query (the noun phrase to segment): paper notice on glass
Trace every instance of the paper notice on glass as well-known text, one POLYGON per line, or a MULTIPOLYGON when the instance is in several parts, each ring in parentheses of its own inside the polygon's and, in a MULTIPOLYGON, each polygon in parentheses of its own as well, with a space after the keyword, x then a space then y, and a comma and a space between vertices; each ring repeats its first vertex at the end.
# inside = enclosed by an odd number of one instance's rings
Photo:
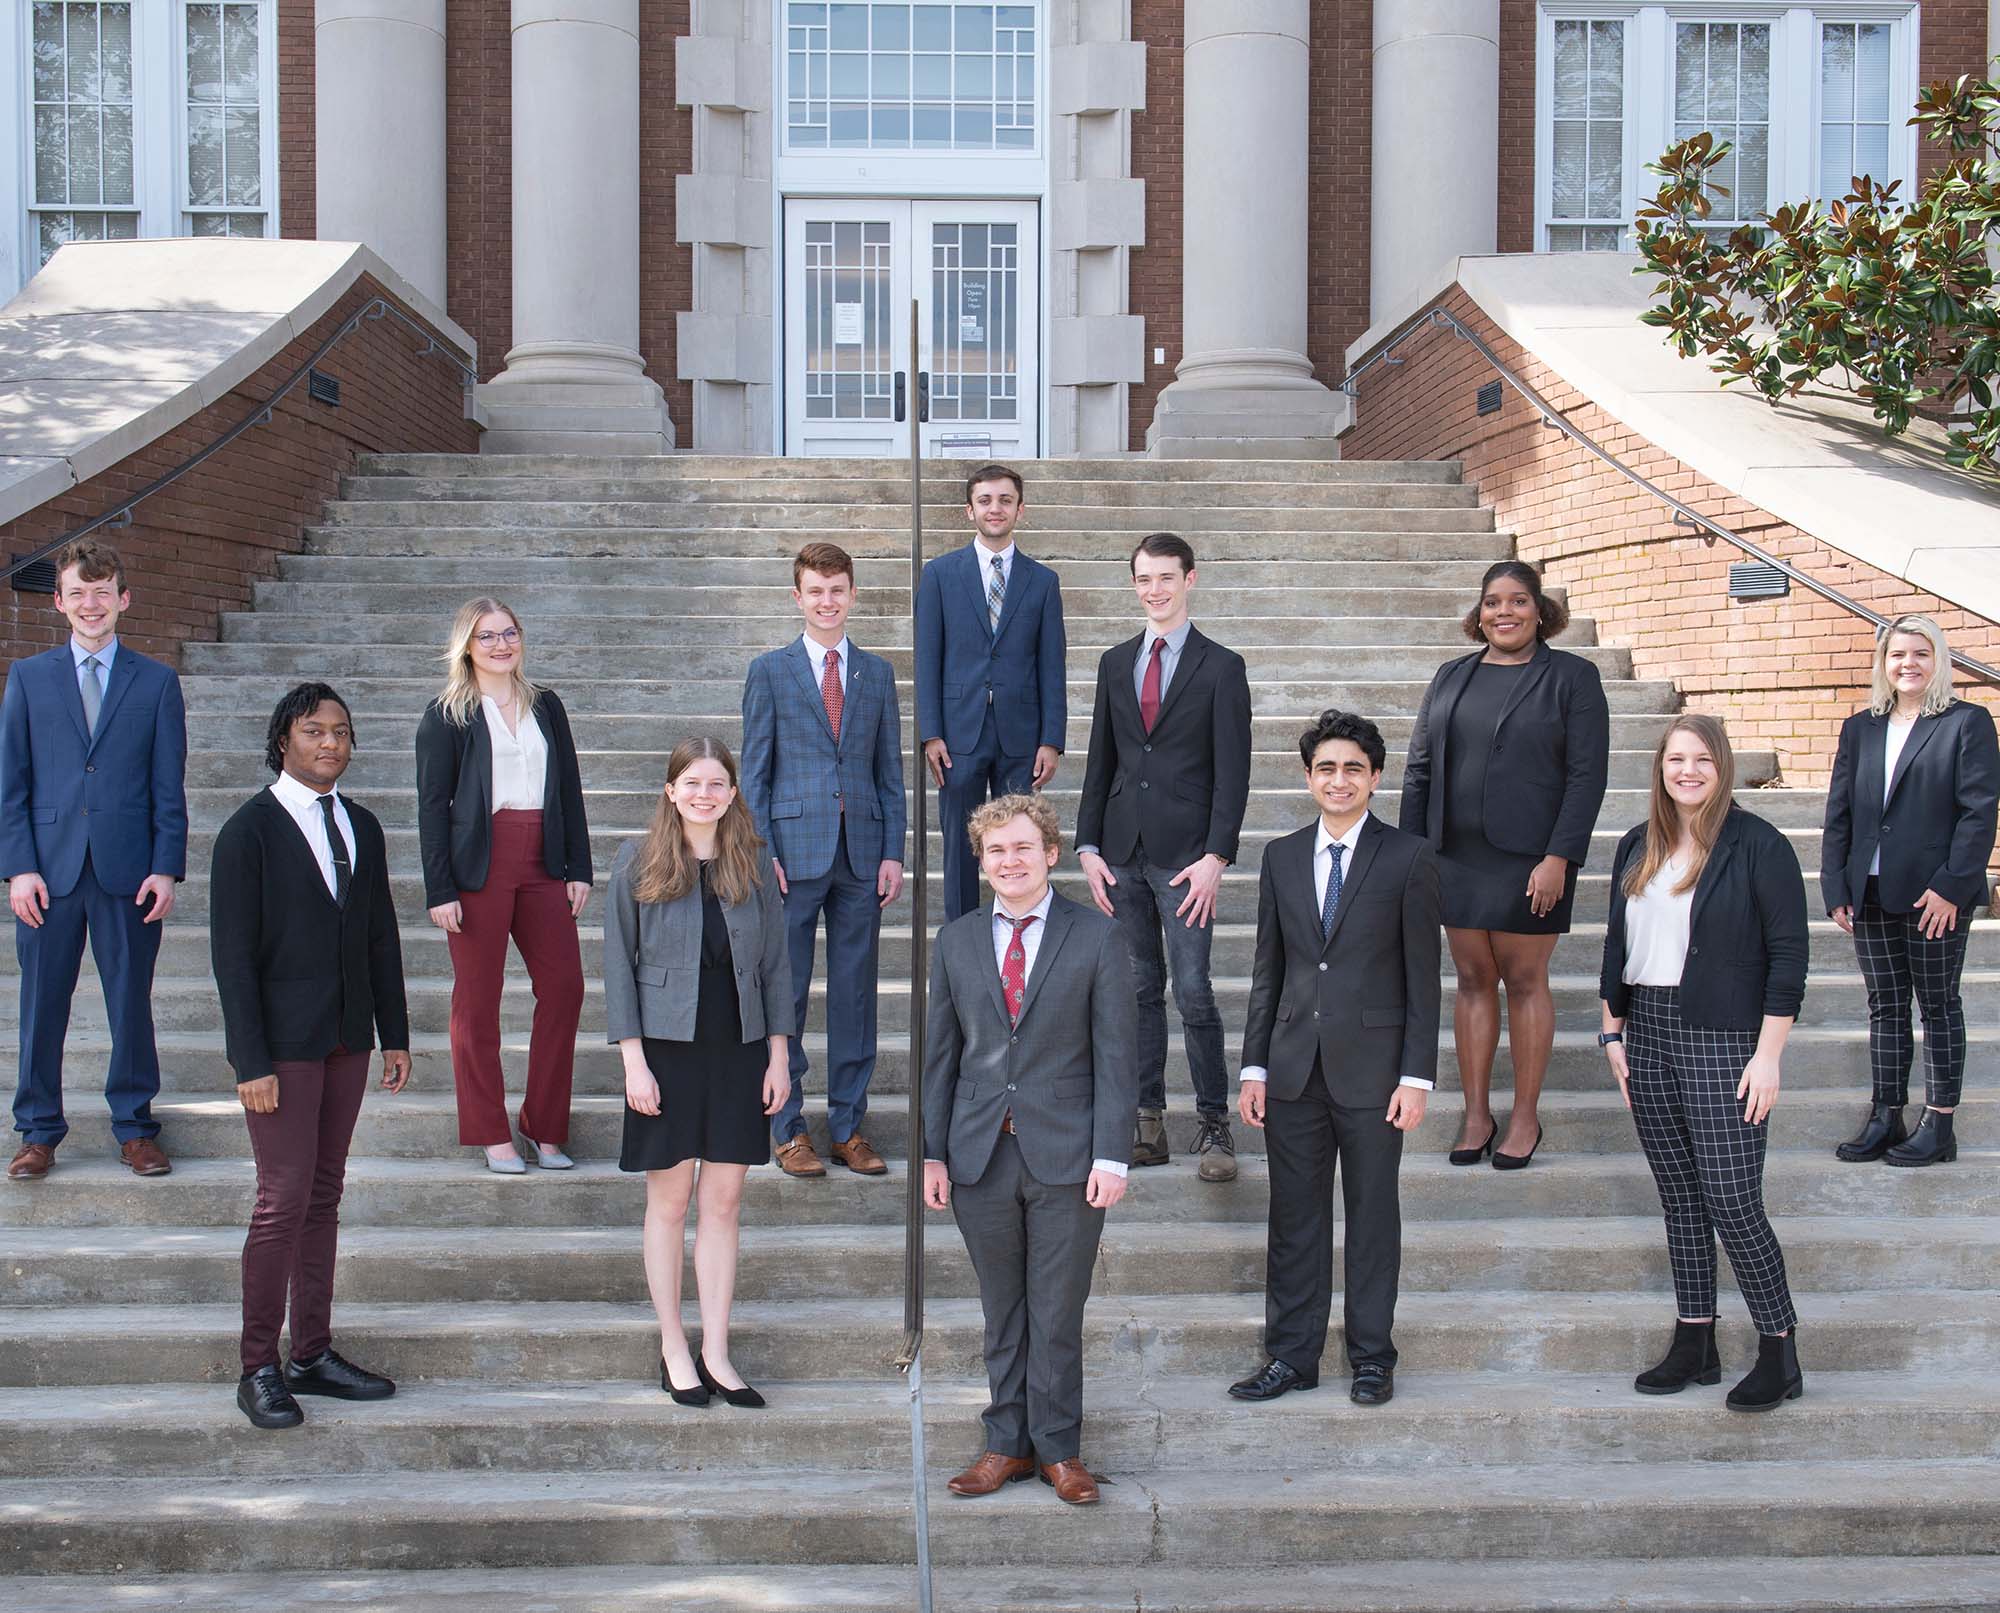
POLYGON ((966 343, 975 345, 983 342, 983 327, 977 315, 963 314, 960 319, 961 331, 961 340, 966 343))
POLYGON ((862 341, 863 321, 863 305, 859 302, 835 302, 834 307, 834 342, 841 345, 858 344, 862 341))

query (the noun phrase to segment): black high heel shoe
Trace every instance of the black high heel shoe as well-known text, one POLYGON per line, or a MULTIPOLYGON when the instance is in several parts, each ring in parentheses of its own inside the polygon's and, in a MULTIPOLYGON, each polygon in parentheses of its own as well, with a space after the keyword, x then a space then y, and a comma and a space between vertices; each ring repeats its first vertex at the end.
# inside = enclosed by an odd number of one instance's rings
POLYGON ((697 1359, 697 1376, 702 1380, 696 1387, 685 1390, 677 1388, 672 1384, 666 1363, 663 1357, 661 1363, 661 1388, 676 1404, 693 1407, 705 1406, 710 1402, 711 1394, 706 1374, 702 1370, 697 1359))
POLYGON ((1496 1150, 1492 1156, 1491 1162, 1494 1169, 1508 1171, 1524 1169, 1529 1165, 1543 1138, 1543 1128, 1538 1124, 1536 1141, 1526 1155, 1515 1155, 1496 1150))
POLYGON ((1448 1163, 1453 1166, 1475 1166, 1491 1152, 1497 1139, 1498 1127, 1497 1118, 1492 1121, 1492 1127, 1488 1137, 1480 1146, 1473 1148, 1454 1148, 1448 1152, 1448 1163))
POLYGON ((737 1389, 726 1388, 710 1374, 701 1355, 697 1354, 695 1361, 698 1376, 703 1386, 704 1401, 712 1393, 719 1396, 730 1406, 743 1409, 755 1409, 764 1407, 768 1404, 762 1395, 747 1384, 737 1389))

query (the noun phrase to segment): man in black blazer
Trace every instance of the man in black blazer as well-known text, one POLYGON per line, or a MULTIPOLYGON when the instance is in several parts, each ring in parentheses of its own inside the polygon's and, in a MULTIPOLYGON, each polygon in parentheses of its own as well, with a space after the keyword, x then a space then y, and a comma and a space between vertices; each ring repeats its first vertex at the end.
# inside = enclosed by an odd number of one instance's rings
POLYGON ((1437 1066, 1441 956, 1438 878, 1434 854, 1420 837, 1386 825, 1368 812, 1386 757, 1379 728, 1360 716, 1329 710, 1301 738, 1300 747, 1319 820, 1268 845, 1262 862, 1254 969, 1242 1061, 1239 1113, 1246 1124, 1266 1130, 1270 1177, 1265 1368, 1229 1388, 1235 1398, 1258 1401, 1317 1385, 1331 1302, 1334 1174, 1338 1163, 1345 1215, 1344 1328, 1355 1403, 1376 1406, 1392 1398, 1396 1353, 1391 1336, 1400 1265, 1399 1171, 1404 1133, 1422 1122, 1437 1066))
POLYGON ((354 748, 352 716, 332 687, 308 682, 287 693, 270 720, 266 760, 278 780, 239 809, 217 835, 212 867, 211 944, 229 1061, 235 1072, 257 1166, 257 1193, 243 1258, 243 1323, 238 1404, 255 1427, 275 1430, 302 1423, 298 1393, 370 1401, 394 1394, 393 1381, 350 1364, 330 1347, 331 1305, 345 1162, 366 1085, 370 1050, 378 1033, 384 1048, 382 1088, 401 1092, 411 1071, 404 978, 382 829, 374 816, 336 791, 354 748), (277 1346, 291 1299, 289 1363, 280 1369, 277 1346))
POLYGON ((1181 537, 1157 532, 1142 539, 1130 558, 1134 587, 1146 616, 1145 631, 1105 652, 1098 665, 1093 719, 1077 826, 1079 860, 1098 908, 1119 921, 1132 957, 1137 992, 1140 1090, 1132 1165, 1164 1165, 1170 1158, 1165 1126, 1166 978, 1170 966, 1200 1123, 1193 1147, 1203 1180, 1227 1181, 1236 1175, 1221 1021, 1210 982, 1211 923, 1223 870, 1235 860, 1248 797, 1251 749, 1251 707, 1243 658, 1200 633, 1189 620, 1189 598, 1196 580, 1194 550, 1181 537))

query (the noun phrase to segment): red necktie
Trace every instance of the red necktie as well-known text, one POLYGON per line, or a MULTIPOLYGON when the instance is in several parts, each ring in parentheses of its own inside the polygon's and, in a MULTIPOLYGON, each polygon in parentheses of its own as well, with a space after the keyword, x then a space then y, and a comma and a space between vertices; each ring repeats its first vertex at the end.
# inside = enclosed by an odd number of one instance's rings
POLYGON ((1013 933, 1008 941, 1001 970, 1003 993, 1011 1023, 1018 1023, 1024 1000, 1026 981, 1025 931, 1040 915, 1032 914, 1019 919, 1011 919, 1013 933))
POLYGON ((1158 718, 1162 695, 1162 658, 1166 643, 1164 637, 1153 640, 1150 659, 1144 675, 1140 698, 1142 718, 1146 732, 1150 734, 1158 718))
POLYGON ((839 739, 844 701, 839 653, 835 650, 829 650, 825 653, 822 686, 823 698, 832 735, 837 744, 839 739))

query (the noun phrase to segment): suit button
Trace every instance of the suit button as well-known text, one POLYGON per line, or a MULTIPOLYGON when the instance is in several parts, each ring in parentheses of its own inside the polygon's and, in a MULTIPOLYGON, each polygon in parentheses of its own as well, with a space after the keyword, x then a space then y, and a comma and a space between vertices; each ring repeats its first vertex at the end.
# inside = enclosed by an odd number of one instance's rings
POLYGON ((1150 785, 1149 781, 1141 781, 1139 787, 1142 791, 1150 788, 1150 785))
POLYGON ((1691 945, 1689 949, 1689 957, 1697 956, 1700 950, 1698 946, 1691 945))
POLYGON ((1147 754, 1152 753, 1153 747, 1149 744, 1142 745, 1142 751, 1147 754))
POLYGON ((1012 1092, 1018 1090, 1014 1084, 1009 1084, 1006 1088, 1007 1091, 1012 1092))
POLYGON ((1885 821, 1882 826, 1882 832, 1886 834, 1886 833, 1890 832, 1892 826, 1887 822, 1885 821))
POLYGON ((1017 1035, 1013 1036, 1010 1036, 1010 1045, 1017 1044, 1019 1039, 1017 1035))
POLYGON ((1320 962, 1318 966, 1320 972, 1327 972, 1329 965, 1325 962, 1320 962))
POLYGON ((82 809, 81 815, 85 816, 89 816, 89 810, 87 807, 82 809))
POLYGON ((87 764, 85 771, 89 774, 94 774, 96 770, 94 764, 87 764))

